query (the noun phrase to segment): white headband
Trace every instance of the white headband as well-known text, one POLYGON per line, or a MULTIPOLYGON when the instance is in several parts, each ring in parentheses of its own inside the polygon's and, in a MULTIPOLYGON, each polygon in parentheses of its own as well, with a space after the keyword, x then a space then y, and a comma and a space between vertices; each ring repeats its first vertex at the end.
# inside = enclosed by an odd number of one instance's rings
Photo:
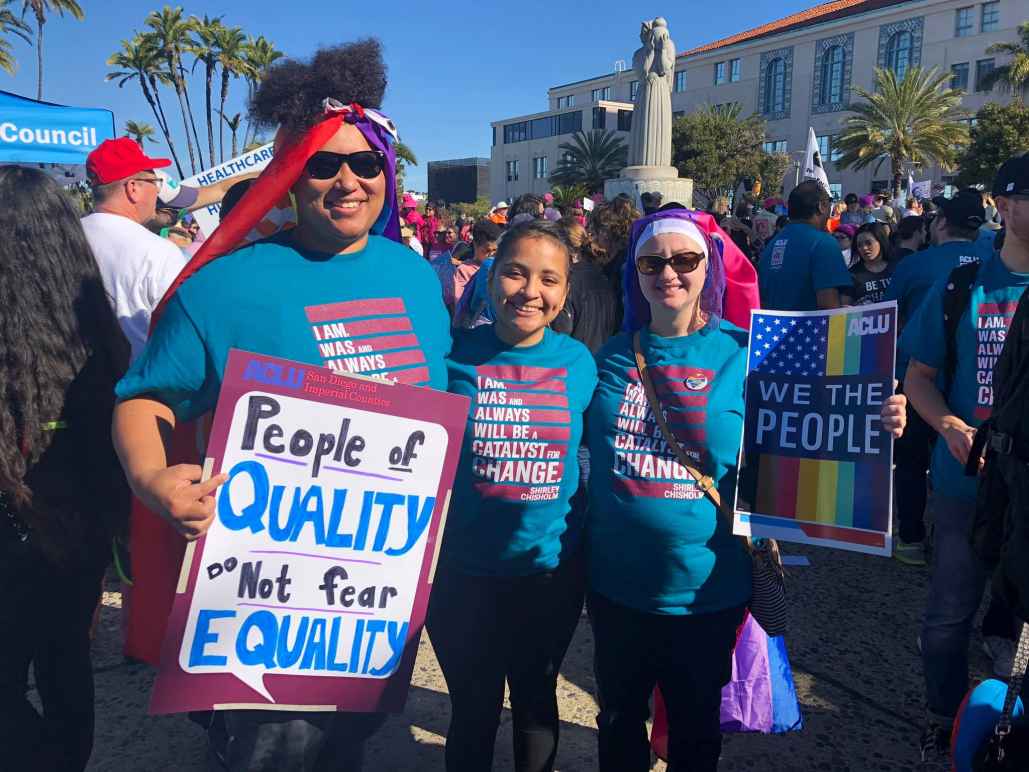
POLYGON ((701 251, 705 257, 709 257, 707 242, 698 226, 693 221, 677 218, 665 218, 652 221, 645 228, 638 239, 633 260, 637 257, 642 246, 655 236, 666 233, 678 233, 688 237, 699 245, 701 251))

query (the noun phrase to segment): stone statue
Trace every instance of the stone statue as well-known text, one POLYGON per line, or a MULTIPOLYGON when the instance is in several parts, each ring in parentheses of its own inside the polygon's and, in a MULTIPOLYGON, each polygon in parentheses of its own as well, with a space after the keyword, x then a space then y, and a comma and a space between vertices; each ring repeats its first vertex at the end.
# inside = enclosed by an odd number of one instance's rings
POLYGON ((629 166, 652 166, 671 167, 672 123, 671 96, 674 83, 676 51, 675 46, 670 37, 666 20, 662 16, 642 23, 640 37, 643 44, 633 55, 633 69, 639 84, 632 120, 628 160, 629 166))

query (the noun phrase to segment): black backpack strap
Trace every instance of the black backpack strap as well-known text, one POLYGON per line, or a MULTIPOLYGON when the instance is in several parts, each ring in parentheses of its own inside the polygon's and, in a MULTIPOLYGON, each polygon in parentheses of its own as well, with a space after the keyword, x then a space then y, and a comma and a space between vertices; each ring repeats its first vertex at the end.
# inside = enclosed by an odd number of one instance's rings
POLYGON ((961 265, 951 271, 946 284, 943 299, 944 328, 946 345, 946 355, 944 368, 945 386, 944 397, 948 396, 957 367, 957 336, 959 321, 968 308, 980 264, 979 260, 961 265))

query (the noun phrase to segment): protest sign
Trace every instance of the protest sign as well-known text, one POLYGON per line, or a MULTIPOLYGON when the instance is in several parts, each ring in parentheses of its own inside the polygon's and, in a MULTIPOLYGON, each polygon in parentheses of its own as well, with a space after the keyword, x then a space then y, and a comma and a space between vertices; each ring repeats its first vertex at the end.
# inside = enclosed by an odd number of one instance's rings
POLYGON ((896 305, 892 302, 817 312, 752 311, 743 438, 735 508, 734 533, 832 547, 887 556, 891 554, 892 484, 892 438, 882 430, 880 415, 884 399, 892 395, 897 323, 896 305))
POLYGON ((186 550, 150 707, 151 713, 246 707, 276 709, 399 711, 406 699, 468 411, 467 398, 416 387, 342 375, 323 368, 232 350, 228 356, 204 469, 230 476, 216 493, 216 518, 204 538, 186 550))
MULTIPOLYGON (((202 187, 218 183, 230 178, 261 171, 271 162, 273 155, 273 143, 268 143, 186 179, 181 184, 190 187, 202 187)), ((288 225, 296 222, 295 211, 287 195, 276 207, 272 208, 244 240, 245 243, 269 236, 288 225)), ((193 211, 192 214, 205 237, 209 237, 220 223, 220 202, 193 211)))

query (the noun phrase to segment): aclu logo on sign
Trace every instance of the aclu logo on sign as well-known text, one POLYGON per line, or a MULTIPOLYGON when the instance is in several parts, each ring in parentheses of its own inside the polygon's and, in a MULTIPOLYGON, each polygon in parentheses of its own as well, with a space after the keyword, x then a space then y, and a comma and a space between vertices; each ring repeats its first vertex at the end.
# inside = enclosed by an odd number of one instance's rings
POLYGON ((276 386, 291 389, 300 389, 304 383, 305 370, 292 367, 284 368, 278 364, 252 359, 248 363, 243 375, 243 381, 256 381, 263 384, 276 386))
POLYGON ((888 312, 874 316, 870 315, 866 315, 852 318, 848 326, 847 336, 864 336, 889 332, 891 316, 888 312))

